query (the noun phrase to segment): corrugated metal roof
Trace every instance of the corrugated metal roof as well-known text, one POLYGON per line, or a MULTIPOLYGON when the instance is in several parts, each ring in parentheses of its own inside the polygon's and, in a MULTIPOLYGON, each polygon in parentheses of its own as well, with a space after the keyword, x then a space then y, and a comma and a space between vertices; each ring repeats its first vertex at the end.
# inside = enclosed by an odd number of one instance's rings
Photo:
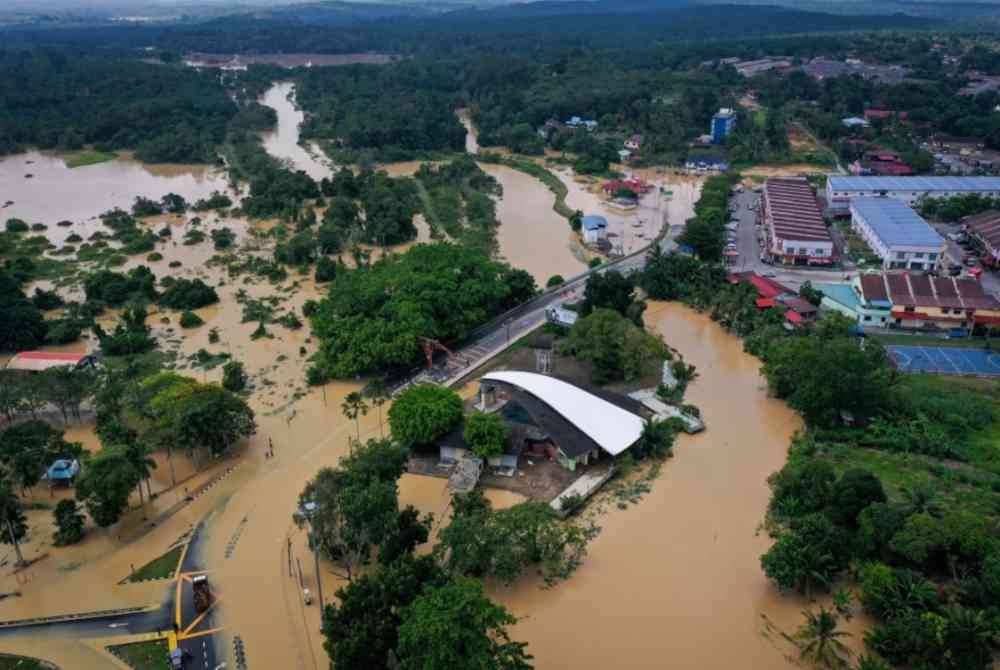
POLYGON ((851 211, 863 218, 875 234, 887 247, 908 246, 940 248, 944 243, 943 238, 922 218, 913 210, 900 200, 880 197, 881 198, 856 198, 851 201, 851 211))
POLYGON ((1000 191, 1000 177, 924 177, 920 176, 904 177, 873 177, 829 175, 828 182, 832 191, 855 191, 872 190, 925 192, 942 191, 1000 191))
POLYGON ((513 371, 487 373, 481 378, 485 381, 495 381, 513 385, 535 396, 569 421, 607 452, 613 455, 618 455, 630 447, 641 437, 644 422, 640 417, 578 387, 564 381, 536 373, 513 371))
POLYGON ((815 196, 809 184, 805 179, 791 178, 771 178, 765 183, 764 196, 766 210, 773 236, 778 239, 794 241, 817 241, 832 242, 815 196))
POLYGON ((88 355, 59 352, 27 351, 18 353, 8 362, 6 369, 33 372, 40 372, 54 367, 67 366, 76 366, 88 355))

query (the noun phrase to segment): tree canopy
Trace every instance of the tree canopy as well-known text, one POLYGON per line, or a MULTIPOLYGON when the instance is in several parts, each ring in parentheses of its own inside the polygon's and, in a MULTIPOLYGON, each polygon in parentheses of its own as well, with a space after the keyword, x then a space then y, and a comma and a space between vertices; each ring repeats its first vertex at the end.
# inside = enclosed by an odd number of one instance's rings
POLYGON ((393 437, 402 444, 413 446, 433 445, 435 441, 459 424, 463 414, 463 403, 461 397, 451 389, 429 384, 414 385, 401 393, 394 402, 388 412, 389 422, 393 437))
POLYGON ((532 297, 536 289, 530 277, 506 264, 490 260, 482 253, 452 244, 416 245, 401 256, 389 256, 371 265, 338 273, 311 319, 314 333, 321 343, 310 378, 315 380, 388 370, 395 367, 411 365, 420 359, 424 337, 447 342, 457 341, 494 316, 532 297))

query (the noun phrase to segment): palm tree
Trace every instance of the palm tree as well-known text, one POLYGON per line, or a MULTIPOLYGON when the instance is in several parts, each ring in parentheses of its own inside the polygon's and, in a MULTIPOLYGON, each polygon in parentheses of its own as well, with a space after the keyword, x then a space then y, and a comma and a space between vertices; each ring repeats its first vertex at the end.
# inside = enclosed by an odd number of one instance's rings
POLYGON ((356 424, 358 442, 360 440, 360 428, 359 417, 367 414, 369 408, 360 392, 354 391, 347 395, 341 405, 342 411, 346 418, 354 420, 356 424))
POLYGON ((851 666, 849 660, 851 652, 841 639, 851 636, 849 632, 838 630, 837 626, 839 622, 837 615, 832 611, 822 607, 819 612, 803 611, 806 620, 792 636, 785 636, 798 648, 800 660, 812 667, 823 670, 845 670, 851 666))
POLYGON ((22 505, 10 481, 5 478, 0 481, 0 522, 3 526, 3 543, 11 543, 15 550, 17 565, 21 566, 26 564, 19 545, 27 531, 27 525, 22 505))
POLYGON ((937 494, 932 484, 927 481, 921 481, 911 485, 902 487, 902 494, 906 501, 907 516, 924 513, 934 516, 939 516, 941 512, 941 508, 939 503, 937 494))
POLYGON ((363 391, 366 397, 368 397, 372 404, 377 409, 380 429, 380 436, 384 439, 384 434, 381 407, 389 400, 390 396, 389 390, 384 381, 380 379, 376 379, 369 383, 363 391))
POLYGON ((140 498, 140 504, 143 509, 144 519, 145 517, 145 502, 143 498, 142 481, 146 482, 148 498, 151 500, 151 490, 149 481, 151 476, 151 471, 157 467, 155 460, 150 457, 149 451, 145 445, 139 442, 133 442, 126 446, 126 454, 130 462, 134 467, 139 476, 136 483, 140 498))

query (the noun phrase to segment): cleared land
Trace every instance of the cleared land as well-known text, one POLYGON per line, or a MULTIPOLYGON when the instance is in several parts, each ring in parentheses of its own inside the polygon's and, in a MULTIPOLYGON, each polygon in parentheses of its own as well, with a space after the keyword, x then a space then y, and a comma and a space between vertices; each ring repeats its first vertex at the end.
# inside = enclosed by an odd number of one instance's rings
POLYGON ((117 159, 118 155, 112 152, 89 151, 85 151, 66 157, 65 160, 66 166, 72 169, 101 163, 117 159))

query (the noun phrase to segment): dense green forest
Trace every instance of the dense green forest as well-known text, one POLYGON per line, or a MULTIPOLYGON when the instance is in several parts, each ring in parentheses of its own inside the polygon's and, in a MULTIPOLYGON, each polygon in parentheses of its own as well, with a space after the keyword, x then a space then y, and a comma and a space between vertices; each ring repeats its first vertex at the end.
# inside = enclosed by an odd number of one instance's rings
POLYGON ((97 57, 70 51, 37 49, 22 51, 0 50, 0 155, 27 146, 73 150, 92 143, 102 150, 134 149, 138 158, 148 162, 213 162, 216 157, 215 147, 222 142, 227 124, 237 114, 237 107, 229 98, 213 73, 203 73, 182 66, 152 65, 127 59, 97 57))
POLYGON ((456 95, 459 85, 453 69, 444 64, 427 61, 404 61, 389 66, 363 65, 329 68, 313 68, 302 72, 298 79, 297 102, 310 113, 302 128, 302 137, 330 141, 347 152, 333 151, 334 155, 344 155, 353 160, 365 155, 380 161, 396 161, 422 157, 432 150, 460 151, 464 147, 465 131, 452 113, 459 101, 456 95))

